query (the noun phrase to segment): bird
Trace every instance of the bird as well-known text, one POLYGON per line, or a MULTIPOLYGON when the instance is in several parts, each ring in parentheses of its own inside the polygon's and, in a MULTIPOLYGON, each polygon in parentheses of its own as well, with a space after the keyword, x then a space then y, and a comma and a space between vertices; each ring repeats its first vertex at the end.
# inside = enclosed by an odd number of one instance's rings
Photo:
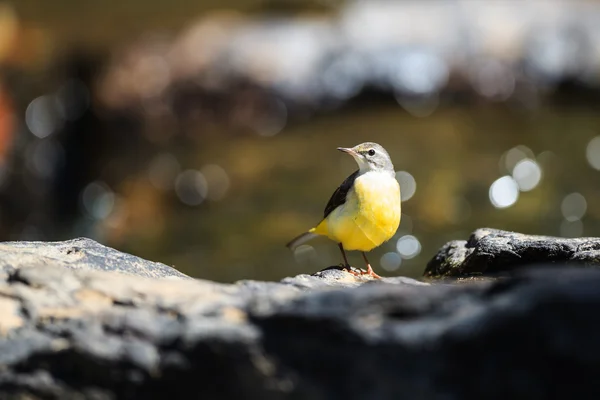
POLYGON ((374 271, 367 258, 366 253, 383 244, 393 237, 399 227, 401 216, 401 199, 400 186, 395 177, 395 170, 389 154, 380 144, 367 142, 348 148, 339 147, 337 150, 351 155, 358 165, 358 169, 345 179, 341 185, 334 191, 325 208, 323 219, 314 227, 290 241, 286 246, 291 250, 319 236, 324 236, 337 243, 341 251, 345 270, 355 275, 369 275, 374 278, 381 278, 374 271), (367 270, 358 274, 353 271, 346 256, 346 251, 361 251, 367 270))

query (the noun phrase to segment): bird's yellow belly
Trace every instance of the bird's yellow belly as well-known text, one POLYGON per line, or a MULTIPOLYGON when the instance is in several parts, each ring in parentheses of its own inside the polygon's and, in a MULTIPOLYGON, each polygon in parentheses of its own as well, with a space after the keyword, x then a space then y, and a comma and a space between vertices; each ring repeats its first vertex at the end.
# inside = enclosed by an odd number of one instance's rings
POLYGON ((387 175, 372 173, 368 173, 356 179, 353 189, 349 192, 345 203, 333 211, 326 219, 327 231, 326 235, 331 239, 341 243, 345 249, 350 250, 369 251, 387 241, 395 234, 400 222, 401 210, 400 189, 396 179, 387 175))

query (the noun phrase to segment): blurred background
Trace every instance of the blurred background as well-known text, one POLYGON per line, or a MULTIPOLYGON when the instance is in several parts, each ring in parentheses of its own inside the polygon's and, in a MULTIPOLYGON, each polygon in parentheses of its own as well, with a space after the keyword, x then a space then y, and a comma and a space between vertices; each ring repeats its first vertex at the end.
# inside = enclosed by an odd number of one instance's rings
MULTIPOLYGON (((534 1, 228 0, 84 0, 0 0, 0 240, 61 240, 85 235, 109 246, 167 264, 195 277, 225 281, 244 279, 277 279, 300 273, 309 273, 341 262, 336 244, 320 239, 291 253, 284 244, 318 222, 333 190, 356 168, 352 159, 334 150, 367 141, 379 142, 390 151, 402 187, 403 217, 396 237, 370 254, 377 273, 420 277, 428 260, 449 239, 465 239, 474 228, 488 227, 559 236, 600 236, 600 113, 600 1, 534 1)), ((360 254, 350 254, 351 264, 362 266, 360 254)))

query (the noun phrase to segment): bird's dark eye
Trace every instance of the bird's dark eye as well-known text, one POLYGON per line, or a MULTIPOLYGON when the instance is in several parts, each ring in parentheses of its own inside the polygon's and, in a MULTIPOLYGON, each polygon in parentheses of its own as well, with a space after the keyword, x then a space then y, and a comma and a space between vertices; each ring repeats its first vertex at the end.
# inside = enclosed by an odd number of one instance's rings
POLYGON ((374 156, 375 154, 375 150, 371 149, 368 151, 368 155, 370 156, 374 156))

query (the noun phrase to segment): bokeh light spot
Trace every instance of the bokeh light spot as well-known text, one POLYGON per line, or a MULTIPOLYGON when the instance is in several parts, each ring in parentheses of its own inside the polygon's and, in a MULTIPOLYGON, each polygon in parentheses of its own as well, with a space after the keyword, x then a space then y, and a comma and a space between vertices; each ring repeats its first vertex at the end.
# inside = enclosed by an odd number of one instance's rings
POLYGON ((111 189, 103 182, 99 181, 94 181, 86 186, 82 194, 82 201, 84 209, 89 216, 99 220, 108 217, 112 211, 115 203, 115 196, 111 189))
POLYGON ((323 71, 323 82, 326 92, 338 99, 347 99, 354 96, 362 89, 366 68, 362 60, 358 57, 344 57, 334 61, 328 68, 323 71))
POLYGON ((432 53, 424 52, 410 52, 395 62, 396 73, 392 75, 392 85, 402 92, 419 95, 428 95, 438 91, 447 83, 449 75, 448 68, 444 60, 432 53))
POLYGON ((200 173, 201 171, 207 182, 208 188, 207 198, 212 201, 217 201, 222 199, 226 194, 229 188, 230 184, 229 174, 220 166, 215 164, 210 164, 201 168, 200 173))
POLYGON ((597 136, 591 139, 586 148, 586 157, 591 167, 597 170, 600 170, 600 136, 597 136))
POLYGON ((510 66, 504 64, 495 60, 489 60, 481 63, 472 75, 473 82, 476 89, 482 96, 499 101, 503 101, 509 98, 513 93, 515 89, 515 78, 510 66))
POLYGON ((400 185, 401 189, 401 201, 406 201, 413 197, 416 191, 416 182, 413 176, 409 173, 405 171, 396 171, 396 178, 400 185))
POLYGON ((503 154, 501 158, 501 172, 512 172, 517 163, 522 160, 527 158, 532 159, 536 158, 533 151, 526 146, 522 145, 518 145, 510 149, 503 154))
POLYGON ((380 262, 382 268, 387 271, 395 271, 401 266, 402 258, 398 253, 394 252, 388 252, 381 257, 380 262))
POLYGON ((506 208, 515 204, 519 196, 519 188, 517 182, 512 177, 507 175, 500 178, 493 182, 489 190, 489 198, 494 207, 499 208, 506 208))
POLYGON ((411 235, 406 235, 397 240, 396 247, 398 253, 403 257, 401 258, 410 259, 416 257, 420 253, 421 249, 421 245, 419 241, 415 236, 411 235))
POLYGON ((561 211, 564 218, 568 221, 573 221, 580 220, 585 215, 587 208, 587 202, 585 198, 582 194, 574 192, 565 196, 561 204, 561 211))
POLYGON ((512 176, 517 183, 520 190, 524 192, 529 191, 533 189, 540 183, 542 176, 542 171, 540 167, 537 162, 531 159, 528 158, 518 161, 513 170, 512 176))
POLYGON ((206 199, 207 193, 207 183, 205 178, 202 173, 196 170, 186 170, 179 174, 176 180, 175 185, 176 194, 183 203, 190 206, 196 206, 202 203, 206 199))
POLYGON ((270 108, 254 122, 254 128, 259 135, 264 136, 274 136, 282 131, 287 124, 288 112, 286 105, 280 99, 276 99, 270 108))
POLYGON ((53 133, 62 125, 62 121, 58 114, 56 103, 52 96, 45 95, 34 99, 28 106, 26 110, 25 117, 27 127, 33 134, 39 138, 45 138, 53 133))

